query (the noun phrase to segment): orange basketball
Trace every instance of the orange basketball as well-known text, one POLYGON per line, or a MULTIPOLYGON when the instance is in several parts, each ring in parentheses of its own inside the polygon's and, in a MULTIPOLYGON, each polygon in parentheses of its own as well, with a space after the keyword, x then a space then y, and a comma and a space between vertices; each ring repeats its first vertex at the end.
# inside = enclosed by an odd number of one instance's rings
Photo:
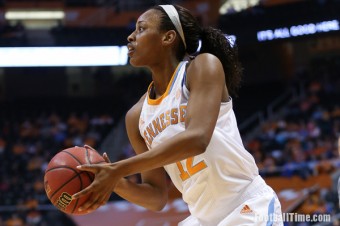
POLYGON ((89 198, 91 194, 86 195, 78 199, 72 200, 72 195, 82 190, 91 184, 94 178, 94 174, 86 171, 81 171, 76 168, 79 165, 105 163, 104 158, 99 153, 92 149, 85 146, 86 147, 74 147, 63 150, 58 153, 52 158, 47 167, 44 178, 45 190, 48 197, 52 204, 60 210, 68 214, 79 215, 89 213, 80 211, 77 209, 89 198))

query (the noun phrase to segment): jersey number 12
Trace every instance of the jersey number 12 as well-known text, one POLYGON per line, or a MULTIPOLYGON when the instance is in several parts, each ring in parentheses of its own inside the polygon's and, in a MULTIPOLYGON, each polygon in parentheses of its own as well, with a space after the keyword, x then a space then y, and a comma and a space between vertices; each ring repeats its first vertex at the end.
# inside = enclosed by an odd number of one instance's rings
POLYGON ((194 163, 194 157, 191 157, 185 160, 186 169, 188 169, 185 171, 181 162, 176 162, 178 168, 180 172, 180 176, 182 180, 183 181, 184 181, 195 174, 207 167, 206 163, 203 160, 195 164, 194 163))

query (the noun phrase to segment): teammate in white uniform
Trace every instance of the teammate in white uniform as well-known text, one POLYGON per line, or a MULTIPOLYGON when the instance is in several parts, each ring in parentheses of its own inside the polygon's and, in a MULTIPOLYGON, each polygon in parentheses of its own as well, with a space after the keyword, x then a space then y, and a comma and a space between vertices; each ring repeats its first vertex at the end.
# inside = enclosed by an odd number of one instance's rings
POLYGON ((237 90, 240 79, 240 67, 237 57, 237 50, 229 42, 220 31, 210 28, 201 28, 191 14, 185 9, 178 6, 165 5, 152 8, 139 17, 135 31, 128 37, 130 62, 134 66, 145 66, 151 70, 153 80, 144 96, 127 114, 126 119, 127 130, 130 141, 137 154, 136 156, 119 162, 100 165, 82 166, 82 170, 90 171, 96 174, 94 182, 87 188, 75 195, 74 199, 93 191, 92 198, 81 207, 85 209, 94 209, 105 203, 112 191, 132 202, 153 210, 161 210, 167 202, 167 186, 165 169, 174 184, 182 194, 184 200, 188 205, 191 215, 178 225, 185 226, 220 226, 253 225, 282 225, 280 204, 275 193, 264 181, 259 174, 253 157, 244 149, 232 107, 232 100, 229 94, 237 90), (141 172, 142 183, 138 185, 122 177, 141 172), (200 38, 202 42, 202 48, 195 58, 185 61, 185 56, 196 52, 200 38))

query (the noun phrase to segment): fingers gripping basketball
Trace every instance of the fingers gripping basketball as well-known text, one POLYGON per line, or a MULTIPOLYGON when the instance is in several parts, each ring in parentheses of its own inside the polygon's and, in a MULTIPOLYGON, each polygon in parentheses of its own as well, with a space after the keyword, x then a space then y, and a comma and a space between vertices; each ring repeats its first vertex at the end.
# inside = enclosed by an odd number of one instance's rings
POLYGON ((85 164, 92 164, 105 163, 104 158, 97 152, 93 149, 86 146, 84 147, 74 147, 63 150, 54 156, 49 163, 45 172, 44 182, 46 194, 54 206, 55 206, 60 210, 68 214, 72 214, 79 215, 88 213, 88 211, 84 212, 80 211, 78 207, 80 206, 90 198, 91 194, 88 194, 78 199, 72 199, 72 195, 82 190, 91 184, 94 179, 94 174, 90 172, 77 170, 77 166, 85 164))

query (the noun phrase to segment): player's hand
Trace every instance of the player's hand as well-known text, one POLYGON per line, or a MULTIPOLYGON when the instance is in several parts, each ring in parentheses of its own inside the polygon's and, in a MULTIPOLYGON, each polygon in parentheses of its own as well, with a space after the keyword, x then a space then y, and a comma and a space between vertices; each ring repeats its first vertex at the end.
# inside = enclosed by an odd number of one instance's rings
POLYGON ((104 160, 108 163, 111 163, 111 161, 108 156, 106 152, 104 152, 103 155, 104 160))
MULTIPOLYGON (((85 210, 92 211, 98 208, 103 205, 108 201, 113 190, 115 186, 120 178, 116 178, 115 174, 113 171, 112 165, 106 153, 104 153, 103 157, 107 163, 99 164, 93 164, 91 165, 87 164, 76 167, 80 170, 90 172, 95 174, 95 178, 93 182, 87 187, 81 191, 73 195, 73 199, 77 199, 87 194, 91 194, 90 198, 79 208, 81 211, 85 210)), ((89 146, 86 147, 93 149, 89 146)))
MULTIPOLYGON (((103 155, 104 160, 108 163, 111 163, 111 161, 108 156, 106 152, 104 152, 103 155)), ((89 145, 85 144, 84 147, 84 148, 88 148, 92 150, 97 152, 97 150, 96 150, 89 145)))

